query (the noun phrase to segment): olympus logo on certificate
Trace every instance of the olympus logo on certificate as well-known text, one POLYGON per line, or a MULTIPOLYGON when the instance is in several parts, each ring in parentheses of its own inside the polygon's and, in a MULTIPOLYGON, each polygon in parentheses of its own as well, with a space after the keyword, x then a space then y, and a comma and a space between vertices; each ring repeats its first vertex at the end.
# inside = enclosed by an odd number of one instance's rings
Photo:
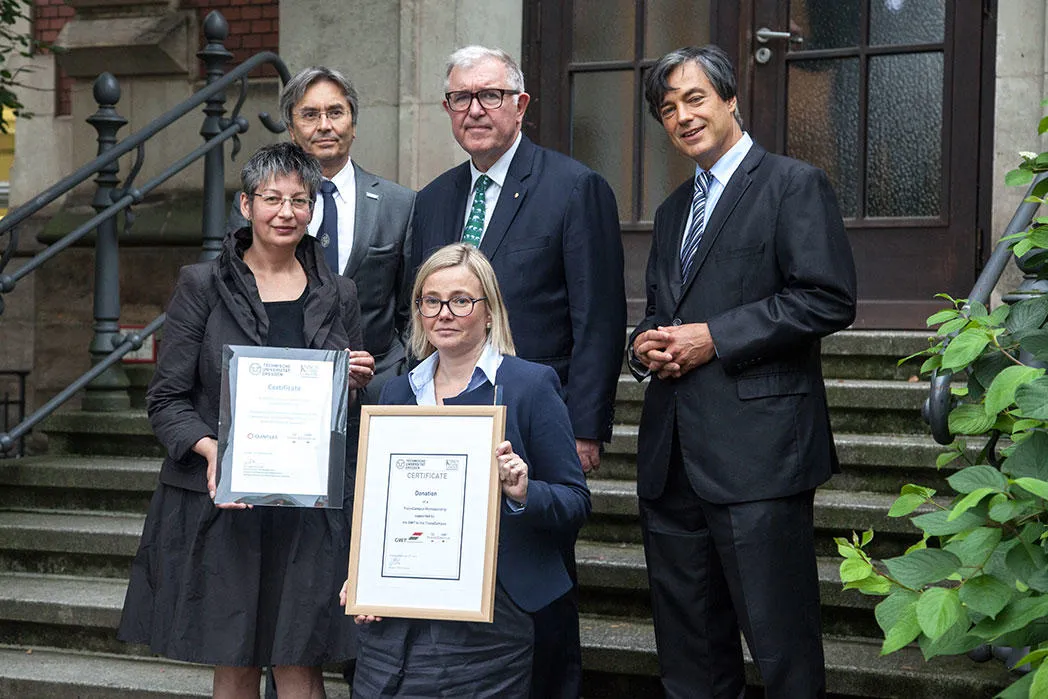
POLYGON ((415 455, 393 454, 390 458, 389 495, 382 565, 382 575, 392 577, 459 579, 467 455, 415 455))
POLYGON ((220 419, 220 452, 216 502, 243 502, 248 504, 317 507, 341 507, 345 460, 348 362, 345 352, 240 346, 226 346, 223 358, 223 390, 220 419))

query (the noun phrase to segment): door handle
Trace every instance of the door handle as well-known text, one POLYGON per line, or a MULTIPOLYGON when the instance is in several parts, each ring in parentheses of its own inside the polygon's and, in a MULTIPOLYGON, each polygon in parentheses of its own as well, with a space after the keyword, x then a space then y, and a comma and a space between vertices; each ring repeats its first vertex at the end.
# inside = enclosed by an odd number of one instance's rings
POLYGON ((762 27, 756 33, 756 37, 758 42, 763 44, 772 39, 783 39, 793 43, 803 43, 803 37, 796 35, 788 31, 776 31, 766 27, 762 27))

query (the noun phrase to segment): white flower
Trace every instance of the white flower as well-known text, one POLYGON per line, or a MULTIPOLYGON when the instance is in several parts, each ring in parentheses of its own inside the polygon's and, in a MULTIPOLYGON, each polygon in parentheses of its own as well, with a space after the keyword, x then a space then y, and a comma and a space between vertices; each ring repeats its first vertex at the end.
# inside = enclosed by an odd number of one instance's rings
POLYGON ((1037 154, 1033 152, 1025 151, 1020 151, 1019 154, 1024 160, 1032 160, 1037 158, 1037 154))

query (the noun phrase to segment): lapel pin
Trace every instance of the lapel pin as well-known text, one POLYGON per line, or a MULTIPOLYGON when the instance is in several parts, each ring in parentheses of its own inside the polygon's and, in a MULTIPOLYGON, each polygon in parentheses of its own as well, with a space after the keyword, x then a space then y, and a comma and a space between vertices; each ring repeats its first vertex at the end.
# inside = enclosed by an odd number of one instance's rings
POLYGON ((519 192, 515 192, 514 195, 514 197, 515 199, 519 197, 519 192))
POLYGON ((372 192, 366 192, 366 197, 369 198, 377 200, 379 199, 379 195, 376 194, 372 192))

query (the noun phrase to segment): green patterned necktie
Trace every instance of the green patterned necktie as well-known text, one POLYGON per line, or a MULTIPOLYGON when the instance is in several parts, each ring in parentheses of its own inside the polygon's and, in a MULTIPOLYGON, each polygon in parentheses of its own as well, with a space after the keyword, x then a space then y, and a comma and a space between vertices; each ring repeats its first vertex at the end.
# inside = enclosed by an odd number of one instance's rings
POLYGON ((462 242, 478 247, 484 230, 486 208, 485 193, 492 180, 483 173, 476 182, 474 198, 468 219, 462 235, 462 242))

